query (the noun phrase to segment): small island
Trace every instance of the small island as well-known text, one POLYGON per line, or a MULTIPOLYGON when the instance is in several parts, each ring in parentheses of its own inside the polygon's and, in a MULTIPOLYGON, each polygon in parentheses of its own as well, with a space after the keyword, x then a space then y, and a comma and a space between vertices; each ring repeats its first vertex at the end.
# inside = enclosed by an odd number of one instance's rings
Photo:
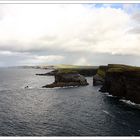
POLYGON ((51 84, 43 86, 43 88, 47 88, 62 87, 77 86, 84 86, 88 85, 87 81, 84 76, 83 76, 79 74, 75 71, 69 70, 58 70, 56 74, 55 72, 55 81, 51 84))

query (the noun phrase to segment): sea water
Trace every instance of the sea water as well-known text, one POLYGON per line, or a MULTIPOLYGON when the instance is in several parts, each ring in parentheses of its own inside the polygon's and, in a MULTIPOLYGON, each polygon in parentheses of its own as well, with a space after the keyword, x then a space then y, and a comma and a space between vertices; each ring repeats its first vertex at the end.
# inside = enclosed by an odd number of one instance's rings
POLYGON ((1 68, 0 71, 0 136, 140 136, 140 109, 127 104, 127 103, 120 101, 117 97, 108 96, 105 94, 99 92, 99 87, 92 87, 92 77, 86 77, 89 83, 88 86, 81 87, 77 87, 57 88, 51 89, 41 88, 41 87, 54 81, 54 76, 36 76, 35 73, 46 73, 48 70, 34 69, 8 68, 1 68), (28 86, 28 88, 24 87, 28 86))

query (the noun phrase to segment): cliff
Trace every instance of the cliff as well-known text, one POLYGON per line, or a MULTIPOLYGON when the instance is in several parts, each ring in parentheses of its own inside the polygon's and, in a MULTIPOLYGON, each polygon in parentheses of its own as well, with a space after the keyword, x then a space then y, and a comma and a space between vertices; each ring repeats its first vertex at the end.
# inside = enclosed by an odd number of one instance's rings
POLYGON ((100 90, 102 92, 108 92, 113 95, 122 98, 124 98, 133 102, 140 104, 140 68, 138 67, 129 66, 125 65, 113 64, 109 64, 107 67, 107 68, 104 79, 103 85, 100 90))
POLYGON ((42 87, 45 88, 49 88, 60 87, 75 86, 84 86, 88 85, 87 81, 84 76, 81 75, 76 72, 72 71, 74 72, 66 71, 66 70, 62 72, 62 71, 57 72, 57 74, 55 74, 55 81, 51 84, 44 86, 42 87))
POLYGON ((42 74, 37 74, 35 75, 46 76, 54 76, 59 72, 63 73, 65 71, 69 71, 69 73, 73 72, 74 71, 79 74, 85 76, 92 76, 96 74, 97 72, 97 67, 93 68, 58 68, 50 72, 42 74))
POLYGON ((93 84, 94 86, 101 85, 104 83, 105 75, 107 70, 107 66, 99 66, 99 67, 96 74, 93 76, 93 84))

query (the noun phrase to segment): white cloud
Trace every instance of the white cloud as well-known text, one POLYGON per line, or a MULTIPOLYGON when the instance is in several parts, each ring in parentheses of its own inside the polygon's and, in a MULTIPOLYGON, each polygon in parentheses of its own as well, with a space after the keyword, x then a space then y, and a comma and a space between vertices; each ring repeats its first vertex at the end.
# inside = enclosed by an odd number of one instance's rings
POLYGON ((90 64, 89 64, 89 60, 88 62, 87 59, 83 57, 79 59, 73 64, 77 65, 92 65, 90 64))
MULTIPOLYGON (((125 10, 112 8, 108 5, 98 8, 92 5, 92 9, 90 6, 79 4, 14 4, 10 5, 2 5, 2 14, 0 14, 1 19, 0 20, 0 50, 4 53, 15 53, 30 52, 36 51, 36 55, 31 58, 24 60, 20 63, 41 63, 48 62, 52 63, 58 60, 60 62, 65 59, 62 53, 77 53, 77 56, 80 56, 80 53, 106 53, 116 55, 116 54, 127 55, 140 55, 140 50, 139 46, 140 42, 140 37, 139 33, 129 32, 129 30, 135 28, 135 24, 133 23, 133 19, 131 15, 125 12, 125 10), (54 51, 58 53, 54 57, 53 55, 45 56, 44 54, 41 56, 37 54, 37 51, 41 51, 45 52, 50 51, 54 51)), ((72 63, 83 64, 89 64, 85 58, 80 57, 79 61, 72 63)), ((130 5, 124 5, 124 9, 133 9, 134 6, 130 5)))
POLYGON ((50 63, 55 62, 55 64, 59 64, 64 58, 63 56, 55 55, 42 56, 32 55, 28 55, 27 59, 23 60, 20 61, 20 64, 25 65, 35 65, 44 64, 48 65, 46 64, 52 64, 50 63))

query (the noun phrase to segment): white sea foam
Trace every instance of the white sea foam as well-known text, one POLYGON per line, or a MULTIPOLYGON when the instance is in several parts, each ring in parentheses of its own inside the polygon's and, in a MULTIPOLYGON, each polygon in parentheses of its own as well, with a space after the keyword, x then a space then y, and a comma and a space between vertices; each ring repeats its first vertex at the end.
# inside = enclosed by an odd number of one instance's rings
POLYGON ((130 106, 140 109, 140 104, 135 104, 137 103, 132 102, 129 100, 120 99, 121 102, 125 103, 130 106))
MULTIPOLYGON (((109 97, 117 97, 113 95, 112 95, 107 92, 102 92, 100 93, 102 93, 109 97)), ((101 92, 98 90, 100 90, 100 88, 96 91, 101 92)))
POLYGON ((107 111, 105 110, 103 110, 104 113, 111 117, 115 117, 107 111))
POLYGON ((104 93, 104 94, 109 97, 117 97, 110 94, 107 92, 104 93))
POLYGON ((44 89, 66 89, 71 88, 78 87, 80 86, 66 86, 64 87, 59 87, 47 88, 41 88, 44 89))
POLYGON ((110 113, 108 111, 104 110, 103 111, 104 113, 109 115, 110 113))
MULTIPOLYGON (((98 86, 97 91, 100 92, 101 86, 98 86)), ((96 85, 96 87, 97 87, 97 86, 96 85)))

